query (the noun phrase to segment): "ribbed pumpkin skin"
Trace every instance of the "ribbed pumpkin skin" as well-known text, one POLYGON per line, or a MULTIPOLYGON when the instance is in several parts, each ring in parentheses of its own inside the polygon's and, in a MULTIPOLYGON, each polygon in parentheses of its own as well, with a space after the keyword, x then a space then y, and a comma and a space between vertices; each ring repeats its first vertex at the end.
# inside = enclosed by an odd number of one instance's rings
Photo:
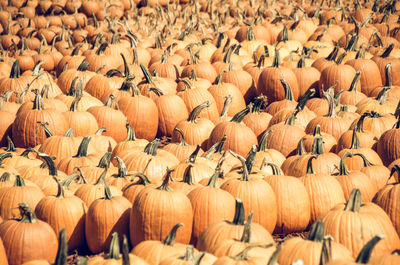
POLYGON ((19 203, 26 202, 30 205, 30 207, 34 210, 39 201, 44 197, 44 193, 36 186, 16 186, 5 188, 0 191, 0 214, 4 221, 5 220, 16 218, 20 218, 20 215, 14 210, 9 209, 15 209, 19 203))
POLYGON ((186 244, 176 243, 173 245, 164 245, 163 242, 152 240, 148 241, 144 241, 134 247, 131 253, 138 256, 143 259, 151 265, 155 264, 159 264, 161 260, 170 257, 178 257, 185 253, 186 249, 186 244))
POLYGON ((68 242, 68 246, 71 251, 85 245, 85 224, 84 224, 87 208, 84 202, 79 198, 75 196, 58 197, 52 196, 47 196, 39 202, 35 209, 36 217, 49 224, 57 234, 64 228, 66 229, 66 234, 68 242))
POLYGON ((257 95, 263 94, 268 97, 268 102, 272 102, 282 100, 285 98, 285 94, 283 86, 280 81, 280 79, 284 79, 288 83, 292 89, 294 100, 298 99, 300 93, 298 84, 296 76, 291 69, 283 67, 279 68, 270 67, 264 69, 259 78, 257 88, 257 95))
POLYGON ((302 231, 306 229, 310 221, 311 209, 310 200, 306 189, 305 188, 303 183, 298 179, 294 177, 283 175, 272 175, 264 177, 264 179, 271 187, 275 192, 277 204, 277 221, 275 229, 275 232, 280 233, 289 234, 287 233, 302 231))
MULTIPOLYGON (((119 235, 129 235, 129 211, 132 206, 130 202, 124 197, 120 196, 116 196, 108 200, 103 198, 93 201, 89 207, 86 215, 85 224, 85 230, 87 245, 92 253, 98 253, 103 251, 107 251, 111 241, 111 236, 113 232, 118 232, 119 235)), ((122 244, 122 236, 120 240, 122 244)))
POLYGON ((57 251, 57 237, 50 225, 42 221, 38 220, 34 223, 24 223, 13 220, 7 220, 0 224, 0 236, 3 241, 4 247, 7 254, 9 265, 19 265, 32 260, 46 260, 50 263, 53 263, 55 259, 57 251))
POLYGON ((319 174, 307 174, 300 179, 305 186, 310 198, 311 208, 311 214, 310 223, 312 223, 322 214, 328 212, 331 208, 340 203, 345 202, 345 198, 340 184, 335 177, 329 175, 319 174))
POLYGON ((395 265, 400 264, 400 256, 396 255, 375 255, 371 257, 368 264, 373 265, 395 265))
MULTIPOLYGON (((279 255, 278 259, 279 265, 290 265, 294 262, 300 259, 304 261, 304 264, 315 265, 319 265, 322 248, 322 242, 316 242, 308 240, 299 237, 295 237, 289 239, 284 242, 282 250, 279 255)), ((344 259, 352 262, 352 255, 348 249, 342 245, 332 241, 331 249, 332 253, 332 260, 337 259, 344 259)))
MULTIPOLYGON (((196 248, 201 251, 212 253, 215 247, 224 241, 232 239, 240 241, 243 234, 244 225, 237 225, 227 221, 222 221, 211 225, 206 228, 201 235, 197 243, 196 248)), ((250 243, 258 243, 267 241, 269 242, 273 242, 273 239, 270 233, 262 226, 257 223, 252 223, 251 228, 251 232, 250 243)))
POLYGON ((186 244, 190 242, 193 220, 192 204, 185 194, 179 191, 170 191, 160 190, 153 187, 145 187, 136 197, 130 212, 130 235, 131 243, 134 247, 141 242, 147 240, 157 240, 162 241, 169 233, 171 229, 176 223, 181 222, 185 225, 177 231, 176 242, 186 244))
MULTIPOLYGON (((356 71, 352 66, 348 65, 335 65, 337 64, 326 67, 321 73, 319 85, 319 89, 320 95, 324 95, 322 93, 332 86, 334 86, 335 95, 342 90, 348 90, 356 73, 356 71)), ((361 87, 359 83, 356 90, 361 91, 361 87)))
POLYGON ((378 142, 377 143, 377 152, 386 166, 397 159, 400 158, 400 129, 393 128, 383 133, 378 142))
POLYGON ((390 184, 392 185, 387 185, 384 187, 379 191, 378 191, 373 200, 373 202, 377 204, 387 213, 391 220, 397 232, 399 233, 400 229, 400 206, 399 202, 400 196, 400 185, 394 185, 390 184))
POLYGON ((158 111, 158 117, 159 121, 158 128, 161 135, 167 136, 171 136, 174 129, 177 123, 188 118, 189 114, 187 110, 186 106, 183 100, 179 96, 175 95, 164 95, 155 99, 155 103, 157 107, 158 111))
POLYGON ((281 124, 277 124, 270 127, 271 131, 272 130, 268 137, 267 142, 267 149, 273 149, 277 150, 282 153, 286 157, 295 153, 299 140, 306 135, 304 131, 298 127, 289 125, 281 124))
POLYGON ((257 137, 251 129, 245 125, 236 122, 226 121, 218 124, 212 131, 210 136, 208 145, 211 146, 219 141, 226 135, 227 137, 224 147, 223 145, 224 150, 231 150, 237 153, 242 156, 247 156, 247 155, 251 149, 252 145, 258 145, 257 137))
MULTIPOLYGON (((0 264, 4 265, 8 265, 9 264, 7 259, 7 255, 5 250, 3 242, 0 237, 0 264)), ((4 221, 0 220, 0 223, 4 221)))
POLYGON ((340 243, 350 250, 353 256, 356 257, 364 245, 374 236, 378 234, 385 234, 385 238, 380 241, 375 247, 371 255, 382 254, 389 254, 400 247, 400 240, 398 235, 389 218, 383 210, 375 204, 371 203, 364 203, 358 212, 348 211, 344 210, 344 205, 340 204, 331 209, 331 210, 321 217, 322 222, 324 223, 326 235, 331 235, 335 240, 335 241, 340 243), (352 231, 360 231, 359 233, 355 233, 352 231))
POLYGON ((242 200, 244 207, 246 216, 252 211, 254 212, 253 221, 263 226, 267 231, 271 233, 274 231, 277 219, 277 204, 275 192, 273 190, 270 185, 263 180, 255 177, 251 178, 247 182, 239 179, 229 179, 222 184, 220 188, 230 193, 234 197, 242 200), (268 214, 265 214, 267 210, 268 214))
POLYGON ((226 220, 232 220, 234 216, 235 212, 235 198, 231 194, 226 191, 208 186, 196 188, 187 195, 190 200, 192 204, 193 212, 193 226, 191 243, 195 245, 199 237, 205 228, 214 223, 226 220))
POLYGON ((345 64, 348 65, 352 66, 356 71, 359 70, 361 71, 361 76, 360 80, 361 90, 365 95, 369 96, 373 89, 379 86, 383 85, 382 79, 377 65, 373 60, 369 59, 363 59, 359 58, 357 59, 353 59, 346 62, 345 64))
POLYGON ((120 109, 125 115, 136 133, 136 137, 140 139, 153 140, 157 133, 158 125, 158 110, 156 104, 150 99, 146 97, 142 96, 136 96, 134 97, 125 97, 119 100, 118 103, 120 109))
POLYGON ((12 126, 12 133, 14 142, 16 146, 25 148, 34 147, 42 143, 46 138, 45 133, 41 125, 36 122, 49 122, 48 129, 55 135, 61 135, 65 133, 68 129, 68 123, 62 113, 54 110, 48 110, 28 110, 23 112, 16 116, 14 123, 12 126))
POLYGON ((127 134, 126 127, 126 122, 127 118, 125 116, 121 111, 113 109, 113 108, 105 106, 94 106, 86 110, 90 113, 95 117, 98 123, 99 127, 105 127, 106 131, 102 134, 104 135, 113 137, 113 138, 117 143, 122 141, 126 138, 127 134))

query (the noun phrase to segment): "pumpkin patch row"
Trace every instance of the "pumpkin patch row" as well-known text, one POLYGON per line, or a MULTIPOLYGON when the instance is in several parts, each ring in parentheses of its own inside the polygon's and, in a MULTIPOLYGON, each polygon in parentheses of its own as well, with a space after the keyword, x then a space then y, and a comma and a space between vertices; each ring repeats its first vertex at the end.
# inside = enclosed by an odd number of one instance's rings
POLYGON ((197 264, 323 264, 398 264, 400 244, 400 224, 397 193, 400 170, 400 23, 399 1, 266 1, 252 0, 222 1, 69 0, 0 1, 0 264, 139 264, 144 265, 197 264), (277 234, 286 238, 282 243, 274 242, 277 234))

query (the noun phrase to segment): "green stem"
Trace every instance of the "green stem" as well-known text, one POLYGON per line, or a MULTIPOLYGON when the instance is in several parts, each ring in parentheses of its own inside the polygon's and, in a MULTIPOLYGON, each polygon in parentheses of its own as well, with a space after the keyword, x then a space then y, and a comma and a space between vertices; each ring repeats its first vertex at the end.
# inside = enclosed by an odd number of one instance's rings
POLYGON ((18 204, 18 207, 22 218, 21 219, 19 222, 24 223, 36 223, 37 221, 36 215, 35 214, 31 208, 26 202, 23 202, 18 204))
POLYGON ((208 101, 205 102, 197 106, 193 109, 189 115, 188 120, 190 122, 196 123, 202 110, 209 107, 212 104, 208 101))
POLYGON ((236 114, 235 115, 230 121, 231 122, 241 123, 245 117, 250 111, 250 107, 249 104, 246 108, 240 111, 236 114))
POLYGON ((314 155, 320 155, 324 153, 323 150, 323 139, 320 137, 315 137, 314 140, 312 147, 312 151, 311 154, 314 155))
POLYGON ((287 100, 294 101, 294 98, 291 86, 285 81, 287 80, 281 79, 280 80, 280 81, 285 91, 285 99, 287 100))
POLYGON ((318 220, 312 226, 309 235, 307 239, 314 242, 322 242, 324 237, 324 225, 322 221, 318 220))
POLYGON ((66 232, 65 228, 64 228, 60 230, 58 239, 59 239, 58 243, 58 247, 56 259, 54 265, 63 265, 67 264, 68 256, 68 244, 67 239, 66 232))
POLYGON ((85 136, 80 144, 78 148, 78 151, 75 157, 78 158, 83 157, 87 157, 88 155, 88 149, 89 143, 91 139, 91 136, 85 136))
POLYGON ((146 81, 146 83, 148 83, 149 84, 154 82, 154 78, 151 75, 149 71, 146 66, 145 66, 142 64, 140 64, 140 67, 145 77, 146 81))
POLYGON ((147 144, 144 150, 145 153, 152 156, 156 156, 157 154, 157 150, 160 144, 160 140, 157 138, 155 139, 151 142, 147 144))
POLYGON ((121 259, 120 254, 120 250, 118 234, 117 232, 113 232, 112 235, 111 241, 109 249, 109 251, 107 259, 113 259, 117 260, 121 259))
POLYGON ((238 225, 244 225, 245 221, 245 212, 242 200, 241 200, 238 198, 236 198, 235 210, 235 214, 232 222, 231 223, 231 224, 238 225))
POLYGON ((368 264, 374 248, 379 241, 385 238, 385 235, 384 234, 380 234, 378 235, 377 235, 367 242, 367 243, 361 250, 359 254, 356 259, 356 263, 361 264, 368 264))
POLYGON ((201 146, 199 145, 197 145, 195 150, 194 151, 189 157, 187 162, 189 163, 193 163, 193 165, 196 161, 196 159, 201 148, 201 146))
POLYGON ((266 130, 263 134, 261 138, 258 146, 258 150, 256 151, 261 152, 265 152, 267 148, 266 149, 267 140, 268 142, 268 137, 271 132, 271 130, 269 129, 267 130, 266 130))
POLYGON ((359 189, 353 189, 345 206, 345 211, 351 211, 357 213, 359 212, 362 202, 361 199, 361 193, 359 189))
POLYGON ((176 233, 178 229, 182 226, 183 226, 183 223, 177 223, 171 230, 170 232, 163 242, 164 245, 173 246, 175 242, 176 237, 176 233))
POLYGON ((105 178, 105 177, 102 178, 104 185, 105 195, 104 199, 109 200, 111 200, 113 197, 109 186, 105 178))
POLYGON ((307 163, 307 169, 306 174, 315 174, 315 172, 313 168, 312 161, 313 160, 317 158, 317 157, 313 155, 313 156, 310 157, 307 163))
POLYGON ((251 211, 248 216, 246 223, 244 227, 243 232, 241 239, 241 242, 244 243, 250 243, 251 236, 251 232, 252 220, 254 213, 255 212, 251 211))
POLYGON ((170 191, 169 184, 170 181, 172 181, 172 172, 175 170, 170 170, 167 166, 167 171, 163 180, 162 184, 156 189, 164 191, 170 191))
POLYGON ((361 71, 357 71, 352 81, 349 91, 352 92, 357 92, 357 85, 361 77, 361 71))

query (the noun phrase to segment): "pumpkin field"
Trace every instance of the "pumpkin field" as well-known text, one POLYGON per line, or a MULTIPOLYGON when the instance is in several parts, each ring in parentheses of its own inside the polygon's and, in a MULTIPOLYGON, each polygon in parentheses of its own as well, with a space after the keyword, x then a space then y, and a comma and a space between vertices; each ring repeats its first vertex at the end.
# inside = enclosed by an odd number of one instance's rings
POLYGON ((378 265, 400 265, 400 0, 45 0, 0 0, 0 265, 342 265, 365 264, 378 265))

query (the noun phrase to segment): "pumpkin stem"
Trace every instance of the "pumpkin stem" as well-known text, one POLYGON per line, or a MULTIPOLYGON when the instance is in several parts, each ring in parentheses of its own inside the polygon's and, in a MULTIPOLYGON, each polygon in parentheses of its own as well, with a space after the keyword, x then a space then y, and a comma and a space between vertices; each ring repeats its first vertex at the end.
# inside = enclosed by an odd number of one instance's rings
POLYGON ((316 91, 314 88, 310 88, 310 89, 306 91, 306 92, 299 100, 297 105, 295 109, 299 111, 303 110, 307 102, 311 97, 315 95, 316 91))
POLYGON ((322 247, 320 259, 320 265, 324 265, 328 263, 331 260, 332 256, 332 252, 331 243, 333 239, 331 236, 326 236, 325 238, 324 236, 322 243, 322 247))
POLYGON ((226 117, 231 103, 232 101, 232 97, 230 94, 227 96, 225 96, 225 99, 223 107, 221 111, 220 117, 226 117))
POLYGON ((98 55, 104 54, 105 49, 110 45, 106 42, 103 42, 97 50, 96 50, 95 54, 98 55))
POLYGON ((132 141, 136 141, 137 139, 135 135, 135 132, 129 122, 127 120, 126 124, 127 132, 127 136, 125 140, 123 141, 125 142, 132 141))
POLYGON ((351 149, 353 150, 361 148, 360 142, 358 137, 357 134, 356 128, 354 128, 353 131, 352 138, 352 142, 350 148, 351 149))
POLYGON ((44 105, 42 96, 40 94, 37 89, 33 89, 35 90, 31 90, 35 93, 35 98, 33 104, 33 110, 44 110, 44 105))
POLYGON ((312 149, 312 155, 320 155, 324 153, 323 150, 323 139, 320 137, 315 137, 313 142, 312 149))
POLYGON ((105 195, 104 199, 109 200, 111 200, 113 197, 109 186, 105 178, 105 173, 103 179, 102 177, 104 185, 105 195))
POLYGON ((118 173, 116 177, 121 178, 125 178, 130 175, 128 174, 126 166, 122 159, 119 157, 118 156, 114 157, 115 161, 116 159, 118 163, 118 173))
POLYGON ((183 226, 183 223, 177 223, 171 230, 170 232, 163 242, 164 246, 165 245, 173 246, 175 242, 176 234, 177 230, 182 226, 183 226))
POLYGON ((361 77, 361 71, 357 71, 353 79, 349 89, 350 92, 357 92, 357 85, 361 77))
MULTIPOLYGON (((4 150, 7 152, 15 152, 16 150, 14 143, 10 137, 11 136, 7 135, 7 148, 4 150)), ((2 160, 0 157, 0 168, 1 166, 1 160, 2 160)))
POLYGON ((254 101, 251 109, 251 113, 260 113, 260 111, 264 104, 266 105, 267 101, 267 98, 264 96, 261 96, 257 97, 254 101))
POLYGON ((337 46, 335 46, 331 53, 327 56, 329 57, 326 57, 326 60, 331 61, 335 61, 339 51, 339 47, 337 46))
MULTIPOLYGON (((283 173, 282 171, 276 164, 272 163, 266 163, 265 165, 269 166, 270 168, 271 166, 272 171, 272 175, 283 175, 283 173)), ((263 165, 261 166, 263 166, 265 162, 261 164, 263 165)))
POLYGON ((356 259, 356 263, 361 264, 368 264, 374 248, 379 241, 385 238, 385 236, 384 234, 381 234, 377 235, 367 242, 367 243, 361 250, 356 259))
POLYGON ((78 148, 78 152, 77 153, 74 157, 80 158, 81 157, 87 157, 88 155, 88 149, 89 143, 91 139, 91 136, 85 136, 80 144, 78 148))
POLYGON ((49 170, 49 175, 52 176, 56 176, 58 175, 56 166, 54 162, 55 157, 50 156, 46 154, 38 152, 36 152, 38 156, 44 160, 49 170))
POLYGON ((392 77, 391 73, 392 68, 390 63, 385 65, 385 80, 386 78, 385 86, 391 88, 392 86, 392 77))
POLYGON ((279 50, 277 49, 275 49, 275 53, 273 61, 272 67, 277 68, 279 67, 280 57, 279 50))
POLYGON ((227 136, 225 134, 222 139, 218 142, 217 142, 209 148, 204 156, 204 158, 205 156, 208 160, 212 154, 217 153, 221 154, 223 151, 223 147, 226 141, 227 136))
POLYGON ((307 239, 314 242, 322 242, 324 237, 324 225, 322 221, 318 220, 313 224, 311 228, 310 233, 307 239))
POLYGON ((156 156, 157 154, 157 150, 160 144, 160 140, 157 138, 155 139, 151 142, 147 144, 144 150, 145 153, 149 155, 156 156))
MULTIPOLYGON (((267 265, 274 265, 278 264, 277 261, 280 253, 283 247, 283 244, 282 244, 280 245, 279 245, 273 253, 268 262, 267 265)), ((292 265, 294 265, 293 263, 292 265)))
POLYGON ((169 186, 169 182, 172 181, 172 176, 171 176, 173 171, 175 170, 173 168, 172 170, 167 167, 165 176, 164 177, 162 184, 156 189, 164 191, 169 191, 171 190, 169 186))
POLYGON ((129 265, 131 264, 129 254, 129 246, 127 238, 127 237, 124 233, 123 238, 122 252, 122 256, 123 262, 122 260, 122 265, 129 265))
POLYGON ((97 167, 102 168, 107 168, 108 170, 112 156, 112 153, 110 152, 106 152, 100 160, 97 167))
POLYGON ((266 146, 269 134, 271 133, 271 130, 269 129, 265 131, 262 136, 259 143, 258 147, 257 152, 265 152, 266 150, 266 146))
POLYGON ((310 157, 307 163, 307 169, 306 174, 315 174, 315 172, 313 168, 312 161, 313 160, 317 158, 317 157, 313 155, 313 156, 310 157))
POLYGON ((193 109, 189 115, 188 120, 190 122, 196 123, 202 110, 209 107, 212 104, 208 101, 205 101, 205 102, 197 106, 193 109))
POLYGON ((26 201, 18 204, 18 208, 20 212, 21 217, 22 217, 20 221, 18 222, 25 223, 36 223, 37 221, 37 220, 36 216, 31 208, 26 201))
POLYGON ((250 259, 248 257, 248 252, 255 247, 257 247, 257 245, 250 245, 247 247, 241 252, 237 255, 231 258, 234 260, 237 261, 242 261, 250 259))
POLYGON ((10 76, 8 77, 15 79, 15 78, 19 78, 21 75, 19 59, 16 59, 13 64, 11 69, 10 76))
POLYGON ((197 145, 195 150, 194 151, 189 157, 187 162, 189 163, 193 163, 193 165, 196 161, 196 159, 201 148, 201 146, 199 145, 197 145))
POLYGON ((255 212, 251 211, 248 216, 246 223, 244 227, 243 233, 241 238, 241 242, 244 243, 250 243, 251 235, 251 229, 252 221, 254 213, 255 212))
POLYGON ((81 72, 85 72, 89 66, 89 61, 88 63, 85 59, 78 67, 77 70, 81 72))
POLYGON ((68 246, 66 232, 65 228, 64 228, 60 230, 59 235, 58 247, 56 259, 54 265, 63 265, 67 264, 68 252, 68 246))
POLYGON ((221 172, 219 167, 217 166, 214 173, 213 174, 210 178, 208 183, 207 186, 215 188, 217 187, 216 184, 217 186, 218 179, 222 174, 222 172, 221 172))
POLYGON ((245 162, 246 167, 249 173, 251 173, 252 168, 254 164, 257 151, 257 147, 253 144, 251 149, 245 162))
MULTIPOLYGON (((228 151, 235 157, 240 160, 240 161, 242 165, 242 170, 243 170, 241 179, 239 180, 244 181, 249 181, 249 172, 247 168, 246 161, 242 156, 236 153, 231 150, 228 151)), ((255 150, 255 146, 253 144, 253 146, 255 150)))
POLYGON ((195 257, 194 252, 194 246, 190 244, 188 245, 187 246, 186 251, 184 255, 180 259, 184 260, 185 261, 194 261, 195 257))
POLYGON ((323 136, 321 134, 321 128, 319 124, 318 123, 314 129, 313 136, 315 137, 319 137, 323 136))
POLYGON ((230 46, 226 52, 223 59, 223 63, 225 63, 229 64, 231 61, 231 56, 237 45, 235 44, 231 46, 230 46))
POLYGON ((120 250, 118 234, 117 232, 114 232, 112 235, 111 243, 110 244, 109 251, 107 259, 114 259, 119 260, 120 258, 120 250))
POLYGON ((185 139, 183 131, 177 127, 175 127, 174 130, 175 131, 181 136, 181 142, 178 144, 181 146, 188 146, 188 145, 185 139))
POLYGON ((360 117, 356 124, 354 129, 356 129, 354 130, 361 133, 364 132, 363 125, 364 121, 366 117, 372 117, 371 112, 370 112, 366 111, 368 112, 363 113, 360 117))
POLYGON ((390 89, 390 87, 385 86, 379 93, 375 99, 376 100, 377 100, 380 105, 382 105, 386 103, 388 95, 388 93, 390 89))
POLYGON ((350 211, 358 213, 361 206, 361 193, 359 189, 353 189, 345 206, 345 211, 350 211))
POLYGON ((366 157, 366 156, 360 153, 356 153, 358 154, 353 154, 353 156, 358 156, 362 158, 363 162, 363 167, 367 167, 374 166, 374 164, 369 161, 366 157))
POLYGON ((194 185, 195 183, 193 179, 193 174, 192 176, 191 170, 193 166, 192 164, 189 164, 185 170, 183 175, 182 182, 183 182, 189 185, 194 185))
POLYGON ((131 75, 128 64, 126 60, 126 58, 124 54, 122 53, 120 53, 121 58, 122 57, 124 68, 124 76, 126 77, 130 77, 131 75))
POLYGON ((389 57, 391 53, 394 48, 394 44, 392 44, 394 43, 390 44, 382 54, 380 57, 383 58, 385 58, 389 57))
POLYGON ((339 172, 340 170, 339 174, 340 176, 347 175, 350 173, 347 168, 345 163, 345 159, 348 157, 352 157, 353 155, 351 153, 347 152, 341 157, 339 168, 339 172))
POLYGON ((280 80, 280 81, 285 91, 285 99, 287 100, 294 101, 294 98, 293 93, 291 87, 286 81, 287 80, 281 79, 280 80))
POLYGON ((285 121, 284 123, 285 125, 289 125, 293 126, 295 122, 296 118, 297 120, 296 114, 297 116, 298 111, 294 111, 285 121))
POLYGON ((235 115, 230 121, 231 122, 241 123, 245 117, 250 111, 251 107, 251 105, 248 105, 246 108, 240 111, 236 114, 235 115))
POLYGON ((149 84, 154 82, 154 78, 151 75, 149 71, 146 66, 145 66, 142 64, 140 64, 140 67, 145 77, 146 81, 146 83, 148 83, 149 84))
MULTIPOLYGON (((139 179, 139 181, 137 183, 141 185, 147 186, 147 185, 151 184, 151 182, 146 175, 142 172, 138 172, 133 175, 133 177, 138 177, 139 179)), ((151 161, 150 159, 149 161, 151 161)), ((145 171, 144 169, 143 171, 145 171)))
POLYGON ((235 210, 235 214, 232 222, 231 223, 231 224, 238 225, 244 225, 245 221, 245 212, 242 200, 241 200, 238 198, 236 198, 235 210))
POLYGON ((40 124, 43 128, 45 132, 46 138, 48 138, 52 136, 53 136, 53 134, 47 126, 48 125, 50 124, 47 122, 38 121, 37 123, 40 124))
POLYGON ((10 180, 10 178, 11 174, 9 172, 4 172, 1 176, 0 178, 0 182, 6 182, 10 180))

